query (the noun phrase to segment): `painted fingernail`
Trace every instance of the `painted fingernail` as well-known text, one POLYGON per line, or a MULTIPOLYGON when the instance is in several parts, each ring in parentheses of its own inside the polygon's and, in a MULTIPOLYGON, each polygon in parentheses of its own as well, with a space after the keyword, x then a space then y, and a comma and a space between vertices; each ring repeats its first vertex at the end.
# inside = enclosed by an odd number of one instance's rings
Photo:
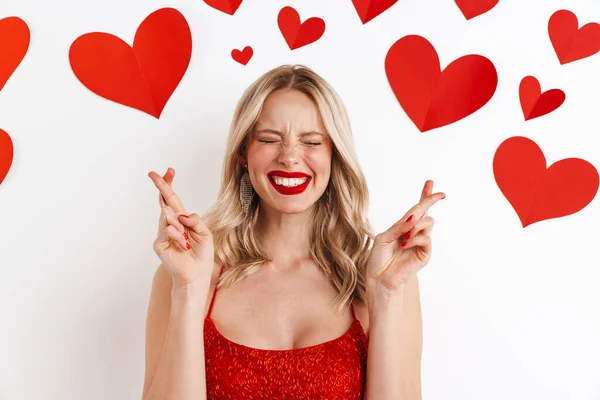
POLYGON ((441 199, 445 199, 446 198, 445 194, 441 199))
POLYGON ((411 233, 409 232, 408 232, 404 235, 405 239, 409 239, 411 237, 411 233))
POLYGON ((189 216, 184 214, 180 215, 185 218, 189 218, 189 216))
POLYGON ((413 216, 412 214, 406 221, 406 222, 410 222, 412 220, 413 216))
POLYGON ((186 240, 190 239, 189 238, 186 232, 184 232, 183 235, 186 240))
POLYGON ((405 242, 403 242, 401 243, 401 247, 405 247, 407 244, 406 240, 405 242))
POLYGON ((190 243, 186 243, 186 248, 189 249, 192 247, 188 244, 190 243))

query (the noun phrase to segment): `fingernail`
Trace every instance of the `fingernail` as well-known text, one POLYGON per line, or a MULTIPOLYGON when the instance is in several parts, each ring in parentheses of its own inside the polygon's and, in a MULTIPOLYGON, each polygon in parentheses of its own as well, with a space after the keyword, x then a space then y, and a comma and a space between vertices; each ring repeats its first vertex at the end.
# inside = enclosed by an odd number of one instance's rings
POLYGON ((190 239, 189 238, 186 232, 184 232, 183 235, 186 240, 190 239))
POLYGON ((407 244, 406 240, 405 242, 403 242, 401 243, 401 247, 405 247, 407 244))
POLYGON ((189 218, 189 216, 184 214, 180 215, 185 218, 189 218))
POLYGON ((192 247, 188 244, 190 243, 186 243, 186 248, 189 249, 192 247))
POLYGON ((409 239, 411 237, 411 233, 409 232, 408 232, 404 235, 405 239, 409 239))
POLYGON ((446 198, 445 194, 441 199, 445 199, 446 198))
POLYGON ((413 216, 412 214, 406 221, 406 222, 410 222, 412 220, 413 216))

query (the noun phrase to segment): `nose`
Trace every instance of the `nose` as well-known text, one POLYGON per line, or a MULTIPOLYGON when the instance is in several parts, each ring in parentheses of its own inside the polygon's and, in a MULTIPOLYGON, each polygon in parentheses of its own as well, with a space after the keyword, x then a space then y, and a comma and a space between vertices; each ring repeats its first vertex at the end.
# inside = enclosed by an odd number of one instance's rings
POLYGON ((297 143, 290 143, 282 144, 280 154, 278 158, 278 162, 288 168, 299 163, 299 159, 300 157, 298 148, 297 143))

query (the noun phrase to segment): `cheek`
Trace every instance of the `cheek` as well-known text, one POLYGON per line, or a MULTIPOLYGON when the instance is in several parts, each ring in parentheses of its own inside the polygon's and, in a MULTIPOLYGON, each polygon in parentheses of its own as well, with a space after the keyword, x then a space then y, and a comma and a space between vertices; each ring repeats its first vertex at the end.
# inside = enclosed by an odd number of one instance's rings
POLYGON ((310 152, 306 152, 306 159, 312 169, 319 173, 328 173, 330 169, 331 163, 331 154, 324 149, 315 150, 310 152))
POLYGON ((273 158, 277 157, 277 149, 273 146, 256 146, 251 153, 251 157, 253 158, 253 164, 258 165, 268 164, 271 163, 273 158))

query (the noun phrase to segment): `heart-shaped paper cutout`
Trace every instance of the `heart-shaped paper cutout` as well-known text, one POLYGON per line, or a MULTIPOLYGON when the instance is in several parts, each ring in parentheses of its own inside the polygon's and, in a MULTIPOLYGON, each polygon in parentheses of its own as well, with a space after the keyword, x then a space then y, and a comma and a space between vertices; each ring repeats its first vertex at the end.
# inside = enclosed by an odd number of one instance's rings
POLYGON ((312 43, 318 40, 323 34, 325 30, 325 23, 323 19, 316 17, 312 17, 301 23, 299 14, 293 7, 287 6, 280 10, 278 17, 278 26, 286 42, 291 50, 297 49, 304 46, 312 43))
POLYGON ((233 49, 231 52, 231 56, 234 60, 243 65, 247 65, 247 64, 252 57, 253 55, 253 51, 252 47, 248 46, 247 46, 241 51, 237 49, 233 49))
POLYGON ((376 17, 381 14, 395 4, 399 0, 352 0, 352 2, 363 25, 376 17))
POLYGON ((455 2, 463 14, 466 19, 469 20, 485 13, 489 11, 496 6, 499 2, 499 0, 455 0, 455 2))
POLYGON ((423 132, 450 124, 465 118, 483 107, 494 95, 498 80, 496 69, 491 61, 481 55, 466 55, 452 62, 442 72, 436 50, 425 38, 415 35, 410 35, 402 38, 393 44, 386 55, 385 68, 389 83, 397 99, 404 110, 420 131, 423 132))
POLYGON ((600 51, 600 24, 593 22, 578 28, 579 23, 576 15, 570 11, 566 10, 558 10, 551 17, 548 24, 548 31, 550 40, 557 55, 561 65, 565 64, 592 56, 600 51))
POLYGON ((204 0, 205 3, 211 7, 227 14, 232 15, 237 11, 243 0, 204 0))
POLYGON ((503 142, 496 151, 493 162, 493 167, 495 179, 501 191, 516 212, 524 229, 528 225, 541 221, 571 215, 585 208, 593 199, 598 191, 600 180, 598 172, 594 166, 585 160, 574 158, 563 159, 546 168, 546 160, 544 154, 535 142, 525 137, 511 137, 503 142))
POLYGON ((22 61, 28 50, 30 42, 30 32, 26 23, 21 19, 17 17, 8 17, 0 20, 0 90, 2 90, 8 80, 22 61))
POLYGON ((11 167, 13 160, 14 154, 14 150, 12 141, 8 133, 1 129, 0 130, 0 185, 7 175, 11 167))
POLYGON ((76 39, 71 46, 69 56, 73 71, 82 84, 94 93, 111 101, 137 109, 155 117, 159 118, 166 104, 186 72, 191 56, 192 42, 190 29, 183 15, 173 8, 163 8, 152 13, 142 22, 137 30, 132 47, 119 38, 111 34, 98 32, 85 34, 76 39))
POLYGON ((519 91, 521 105, 525 120, 533 119, 547 114, 555 110, 562 105, 566 97, 565 93, 559 89, 552 89, 542 93, 539 81, 534 76, 527 76, 521 81, 519 91))

